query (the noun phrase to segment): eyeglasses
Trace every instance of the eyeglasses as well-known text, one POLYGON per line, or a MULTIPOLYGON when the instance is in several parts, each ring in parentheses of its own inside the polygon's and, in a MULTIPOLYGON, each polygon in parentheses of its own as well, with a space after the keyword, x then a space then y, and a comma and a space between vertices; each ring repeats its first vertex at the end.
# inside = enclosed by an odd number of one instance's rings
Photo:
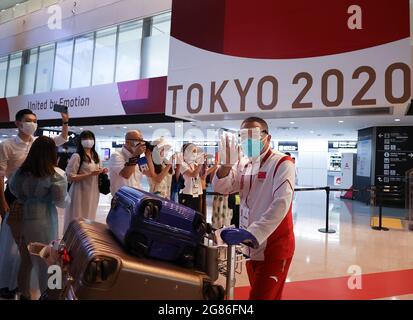
POLYGON ((139 142, 137 143, 144 142, 144 140, 142 139, 126 139, 126 141, 139 142))

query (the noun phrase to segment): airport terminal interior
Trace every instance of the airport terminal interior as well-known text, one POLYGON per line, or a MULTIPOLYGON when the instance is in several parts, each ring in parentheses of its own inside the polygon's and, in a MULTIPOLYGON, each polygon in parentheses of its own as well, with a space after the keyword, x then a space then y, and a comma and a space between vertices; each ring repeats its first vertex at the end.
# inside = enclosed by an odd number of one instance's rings
MULTIPOLYGON (((27 0, 0 0, 0 143, 18 139, 21 133, 15 122, 15 114, 22 109, 29 109, 37 115, 38 127, 35 135, 53 138, 62 134, 63 128, 59 113, 53 111, 54 104, 67 106, 69 135, 65 151, 70 155, 76 152, 80 134, 87 130, 95 134, 95 149, 101 161, 101 166, 110 170, 112 156, 122 150, 127 132, 139 130, 145 141, 167 140, 173 152, 181 152, 183 144, 192 143, 205 157, 204 167, 223 165, 217 156, 222 154, 221 136, 226 134, 238 137, 244 119, 251 116, 263 118, 268 123, 269 147, 276 153, 289 154, 295 170, 295 189, 291 202, 295 249, 282 293, 283 300, 413 300, 413 109, 411 97, 411 39, 413 3, 407 1, 389 2, 381 8, 366 0, 353 8, 331 4, 316 13, 305 4, 293 6, 279 1, 259 0, 251 13, 235 1, 191 1, 190 5, 184 0, 27 0), (303 24, 311 19, 301 12, 308 12, 321 15, 310 21, 326 19, 329 24, 344 18, 344 27, 331 26, 331 34, 316 36, 319 25, 306 29, 303 24), (303 19, 300 30, 280 31, 276 20, 283 19, 276 4, 291 18, 284 21, 303 19), (368 30, 382 24, 387 13, 389 29, 368 30), (325 37, 343 38, 327 41, 325 37), (274 44, 265 45, 269 38, 274 44)), ((235 208, 229 209, 228 196, 224 197, 223 209, 217 213, 217 193, 210 177, 206 184, 206 222, 218 229, 234 227, 235 208)), ((227 299, 246 300, 251 293, 245 255, 235 262, 235 287, 227 299)), ((113 205, 111 193, 99 195, 95 221, 104 224, 113 205)), ((64 236, 65 209, 57 208, 59 240, 64 236)), ((33 268, 31 282, 31 299, 38 299, 41 294, 33 268)), ((141 189, 150 192, 150 180, 143 175, 141 189)), ((216 283, 226 288, 226 273, 221 273, 216 283)), ((242 193, 236 197, 237 211, 243 204, 242 193)), ((63 146, 57 146, 58 156, 63 154, 63 146)), ((0 235, 5 232, 3 219, 0 235)))

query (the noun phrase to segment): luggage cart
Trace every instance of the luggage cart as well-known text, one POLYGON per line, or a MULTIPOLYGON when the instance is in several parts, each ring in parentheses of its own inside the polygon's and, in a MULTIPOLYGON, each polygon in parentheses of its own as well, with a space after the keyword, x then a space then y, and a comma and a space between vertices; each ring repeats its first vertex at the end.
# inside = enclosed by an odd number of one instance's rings
MULTIPOLYGON (((236 274, 241 274, 243 269, 243 263, 251 259, 246 255, 243 252, 244 245, 237 245, 217 244, 215 239, 208 236, 206 245, 217 250, 217 257, 216 261, 217 267, 217 272, 221 275, 226 279, 225 290, 225 300, 234 300, 234 291, 236 283, 236 274)), ((209 261, 214 260, 213 258, 210 258, 209 261)))
POLYGON ((225 294, 226 300, 234 300, 234 292, 236 281, 235 273, 242 274, 242 263, 247 260, 248 260, 241 251, 242 249, 238 246, 227 246, 226 256, 221 260, 222 264, 219 268, 219 272, 226 277, 226 292, 225 294))
MULTIPOLYGON (((237 246, 222 244, 219 245, 211 239, 206 239, 204 246, 208 250, 205 250, 205 262, 203 267, 199 268, 200 271, 205 272, 211 279, 215 284, 220 274, 225 278, 225 300, 234 300, 234 290, 236 282, 236 274, 242 274, 242 264, 249 259, 242 252, 243 245, 237 245, 237 246)), ((56 265, 60 266, 62 271, 62 290, 50 290, 46 295, 42 294, 41 299, 48 300, 59 300, 64 299, 73 300, 77 300, 76 294, 74 293, 72 284, 75 282, 69 271, 70 257, 66 257, 67 251, 64 242, 60 240, 56 240, 52 244, 30 243, 28 246, 29 253, 37 259, 41 259, 47 266, 56 265)))

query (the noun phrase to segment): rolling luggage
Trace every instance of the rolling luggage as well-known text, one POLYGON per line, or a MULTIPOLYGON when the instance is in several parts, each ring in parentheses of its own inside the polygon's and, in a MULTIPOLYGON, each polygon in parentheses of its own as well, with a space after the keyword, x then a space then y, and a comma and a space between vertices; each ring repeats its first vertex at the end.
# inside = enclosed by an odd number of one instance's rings
POLYGON ((212 280, 203 272, 185 268, 165 262, 156 260, 136 257, 127 253, 115 239, 104 224, 82 220, 77 220, 70 224, 63 238, 63 242, 71 260, 64 268, 65 279, 63 289, 59 291, 49 289, 43 295, 43 299, 90 299, 103 300, 107 299, 146 300, 162 299, 183 300, 191 299, 200 300, 223 300, 224 290, 221 286, 214 285, 212 280))
POLYGON ((199 213, 189 208, 153 194, 140 190, 129 187, 122 187, 115 195, 112 201, 111 209, 107 217, 107 223, 110 229, 118 240, 132 253, 139 256, 145 256, 168 261, 172 261, 185 266, 192 267, 194 264, 197 246, 201 243, 206 233, 207 225, 203 216, 199 213))

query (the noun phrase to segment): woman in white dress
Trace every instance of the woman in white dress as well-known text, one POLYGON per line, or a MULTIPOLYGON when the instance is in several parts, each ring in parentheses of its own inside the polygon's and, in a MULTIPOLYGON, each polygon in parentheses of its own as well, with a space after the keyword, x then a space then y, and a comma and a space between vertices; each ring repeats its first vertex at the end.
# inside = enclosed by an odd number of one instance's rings
POLYGON ((92 131, 83 131, 80 135, 77 148, 77 152, 73 154, 69 161, 66 169, 66 173, 68 180, 71 185, 69 191, 71 202, 65 211, 64 227, 65 232, 71 221, 81 218, 95 220, 99 199, 98 177, 100 173, 107 173, 108 169, 102 167, 97 153, 95 149, 95 137, 92 131))

